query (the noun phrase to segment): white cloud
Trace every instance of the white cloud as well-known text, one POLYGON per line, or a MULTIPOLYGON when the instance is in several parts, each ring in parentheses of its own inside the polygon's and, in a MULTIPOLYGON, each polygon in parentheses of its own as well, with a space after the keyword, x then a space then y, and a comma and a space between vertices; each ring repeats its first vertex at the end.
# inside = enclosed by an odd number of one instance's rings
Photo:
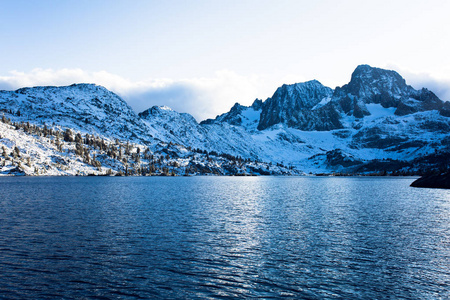
POLYGON ((89 72, 79 69, 62 69, 58 70, 48 69, 35 69, 28 73, 15 71, 11 71, 8 76, 0 76, 0 89, 12 90, 23 87, 47 85, 69 85, 75 83, 93 83, 104 86, 123 97, 136 112, 140 112, 155 105, 166 105, 177 111, 190 113, 198 120, 214 117, 229 110, 234 103, 238 102, 249 106, 256 97, 269 97, 274 91, 276 86, 267 84, 267 79, 256 76, 243 76, 227 70, 218 71, 211 77, 193 78, 177 80, 169 79, 151 79, 134 82, 120 76, 103 71, 97 72, 89 72))

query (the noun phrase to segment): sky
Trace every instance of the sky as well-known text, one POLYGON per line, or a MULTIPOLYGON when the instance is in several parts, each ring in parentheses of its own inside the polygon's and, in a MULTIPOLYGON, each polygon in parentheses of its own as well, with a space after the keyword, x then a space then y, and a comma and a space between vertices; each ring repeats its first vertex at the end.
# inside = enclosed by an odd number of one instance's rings
POLYGON ((166 105, 177 111, 190 113, 199 121, 228 111, 235 102, 249 106, 257 97, 264 100, 272 95, 278 86, 315 79, 332 88, 346 84, 357 65, 364 64, 398 71, 414 88, 427 87, 444 100, 450 99, 450 1, 444 0, 414 1, 392 0, 362 1, 344 0, 336 1, 238 0, 143 1, 97 0, 14 0, 0 0, 0 89, 10 90, 27 86, 50 85, 69 85, 73 83, 94 83, 104 86, 122 96, 137 113, 156 105, 166 105))

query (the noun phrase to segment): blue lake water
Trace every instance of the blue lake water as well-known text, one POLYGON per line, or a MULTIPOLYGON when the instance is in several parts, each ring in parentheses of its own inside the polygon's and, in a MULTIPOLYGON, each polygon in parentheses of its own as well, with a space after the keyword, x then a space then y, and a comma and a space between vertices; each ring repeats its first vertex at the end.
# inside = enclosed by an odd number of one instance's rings
POLYGON ((104 177, 30 177, 20 178, 0 178, 0 298, 15 299, 61 298, 108 299, 181 299, 232 298, 383 299, 402 298, 415 299, 450 298, 450 190, 409 188, 412 178, 249 177, 136 177, 132 178, 104 177))

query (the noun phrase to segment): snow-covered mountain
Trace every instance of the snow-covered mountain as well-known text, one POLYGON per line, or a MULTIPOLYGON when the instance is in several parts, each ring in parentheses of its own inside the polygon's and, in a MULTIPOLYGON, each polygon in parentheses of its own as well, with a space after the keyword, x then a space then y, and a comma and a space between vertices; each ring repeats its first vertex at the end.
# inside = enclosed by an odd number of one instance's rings
POLYGON ((129 139, 139 139, 152 140, 145 126, 138 116, 126 102, 117 95, 103 87, 92 84, 75 84, 70 86, 58 87, 42 87, 24 88, 14 91, 0 91, 0 111, 10 112, 14 120, 50 125, 54 123, 61 126, 110 137, 129 139))
POLYGON ((323 170, 338 170, 356 172, 372 168, 369 164, 374 160, 381 160, 384 167, 392 169, 398 166, 398 161, 413 161, 440 151, 447 152, 450 139, 450 102, 444 102, 428 89, 414 90, 397 72, 361 65, 355 69, 348 84, 333 90, 320 84, 317 80, 289 85, 284 85, 276 90, 273 96, 264 101, 256 100, 252 106, 246 107, 236 103, 229 112, 201 123, 205 127, 212 124, 219 125, 227 123, 245 129, 248 135, 244 140, 251 141, 247 147, 265 149, 262 151, 255 150, 259 158, 271 161, 283 161, 305 170, 316 172, 323 170))
POLYGON ((444 102, 427 89, 415 90, 396 72, 363 65, 356 68, 349 83, 334 90, 324 86, 316 80, 279 87, 272 96, 264 101, 257 99, 248 107, 236 103, 229 112, 199 123, 189 114, 176 112, 169 108, 156 106, 137 114, 118 96, 102 87, 88 84, 81 84, 64 87, 46 87, 26 88, 15 91, 0 91, 0 109, 12 120, 56 127, 62 130, 68 128, 84 134, 88 133, 111 139, 134 142, 149 146, 149 150, 155 153, 168 145, 178 145, 178 157, 183 153, 208 153, 208 163, 217 158, 238 159, 269 163, 263 170, 259 167, 240 168, 230 167, 232 163, 216 163, 233 170, 221 174, 244 173, 259 169, 258 174, 284 174, 289 172, 281 169, 274 170, 269 167, 286 165, 297 168, 297 172, 327 173, 332 172, 349 172, 354 173, 408 171, 416 172, 439 166, 444 167, 450 163, 450 102, 444 102))
MULTIPOLYGON (((395 116, 402 116, 425 111, 437 110, 443 116, 449 116, 450 103, 442 101, 434 93, 424 88, 418 91, 406 84, 405 80, 395 71, 374 68, 367 65, 361 65, 356 68, 351 77, 351 81, 347 84, 334 90, 324 86, 316 80, 290 85, 284 85, 276 90, 272 97, 260 104, 261 110, 257 128, 263 130, 277 124, 284 124, 289 127, 307 131, 325 131, 345 128, 348 115, 359 119, 372 115, 366 104, 379 104, 384 108, 395 108, 395 116)), ((239 119, 235 107, 240 107, 240 111, 246 109, 236 104, 230 112, 208 122, 228 122, 235 125, 240 125, 230 122, 228 115, 232 115, 234 119, 239 119)))

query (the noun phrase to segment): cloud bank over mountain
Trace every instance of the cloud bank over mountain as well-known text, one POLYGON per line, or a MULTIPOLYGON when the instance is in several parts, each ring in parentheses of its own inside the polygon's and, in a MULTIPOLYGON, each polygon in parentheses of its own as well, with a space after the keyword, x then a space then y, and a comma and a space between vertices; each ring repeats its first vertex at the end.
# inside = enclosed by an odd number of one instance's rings
MULTIPOLYGON (((14 90, 22 87, 43 86, 61 86, 76 83, 93 83, 104 86, 123 97, 136 112, 141 112, 155 105, 168 106, 179 112, 186 112, 191 114, 199 121, 209 118, 212 118, 233 106, 237 102, 246 105, 250 105, 256 97, 264 99, 271 96, 274 88, 280 84, 260 76, 244 76, 229 70, 219 71, 209 77, 179 79, 163 78, 150 79, 135 81, 104 71, 93 72, 80 69, 44 69, 36 68, 29 72, 10 71, 7 76, 0 76, 0 90, 14 90)), ((433 78, 430 74, 422 73, 418 74, 405 70, 400 70, 405 76, 407 83, 418 89, 425 87, 435 92, 437 96, 446 101, 450 101, 450 80, 433 78)), ((279 80, 285 82, 287 77, 292 83, 304 81, 304 78, 297 80, 291 75, 279 80)), ((396 67, 392 69, 400 69, 396 67)))

